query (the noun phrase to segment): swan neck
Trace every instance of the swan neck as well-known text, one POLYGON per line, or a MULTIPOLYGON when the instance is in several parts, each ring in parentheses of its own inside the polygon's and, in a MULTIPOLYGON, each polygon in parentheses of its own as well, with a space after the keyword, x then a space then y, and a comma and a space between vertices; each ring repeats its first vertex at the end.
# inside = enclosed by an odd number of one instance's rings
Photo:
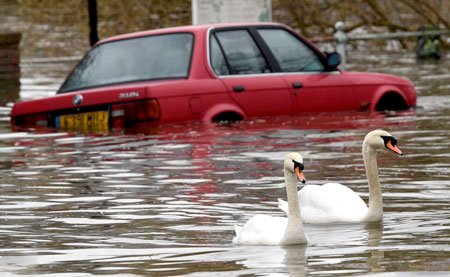
POLYGON ((304 232, 300 209, 299 204, 299 200, 297 190, 297 178, 295 174, 291 171, 285 168, 284 172, 285 178, 285 182, 288 204, 288 217, 287 226, 281 242, 281 244, 289 245, 290 244, 296 244, 307 243, 308 240, 305 232, 304 232))
POLYGON ((296 175, 293 173, 289 171, 285 170, 285 174, 286 190, 289 210, 288 211, 288 224, 289 226, 289 222, 299 222, 301 225, 301 214, 299 205, 299 201, 297 189, 297 182, 296 175))
POLYGON ((363 158, 368 181, 369 191, 369 207, 367 217, 366 219, 369 221, 381 220, 383 211, 383 202, 378 171, 377 160, 377 154, 376 150, 365 143, 363 145, 363 158))

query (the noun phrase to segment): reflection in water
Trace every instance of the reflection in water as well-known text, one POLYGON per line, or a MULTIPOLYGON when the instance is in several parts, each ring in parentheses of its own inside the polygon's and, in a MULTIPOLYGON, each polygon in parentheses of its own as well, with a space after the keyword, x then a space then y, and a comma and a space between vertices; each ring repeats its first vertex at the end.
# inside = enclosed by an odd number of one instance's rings
MULTIPOLYGON (((429 152, 434 150, 436 137, 449 139, 445 131, 415 130, 427 116, 419 113, 409 121, 388 117, 378 123, 398 137, 406 156, 400 159, 392 155, 384 155, 379 159, 385 208, 384 222, 380 223, 304 225, 310 240, 309 246, 275 247, 243 247, 230 244, 235 224, 241 224, 256 213, 278 216, 284 215, 277 207, 277 198, 284 197, 283 179, 279 169, 286 153, 295 150, 303 152, 309 184, 338 180, 361 194, 367 202, 368 192, 360 155, 361 140, 367 129, 348 129, 340 131, 296 129, 295 124, 302 117, 263 119, 224 126, 195 123, 166 126, 154 135, 128 134, 83 135, 68 133, 5 133, 0 136, 3 167, 0 171, 2 182, 0 186, 1 256, 8 256, 0 264, 0 271, 36 275, 60 272, 104 274, 143 274, 156 272, 166 275, 209 275, 213 272, 227 272, 231 274, 262 274, 279 273, 301 276, 313 272, 318 275, 338 274, 343 275, 392 271, 420 271, 430 267, 428 261, 444 256, 448 248, 449 213, 447 208, 448 186, 449 145, 440 144, 431 169, 429 152), (441 175, 430 178, 430 173, 439 171, 441 175)), ((346 114, 347 124, 352 124, 351 119, 362 120, 360 113, 346 114)), ((323 125, 335 124, 333 119, 322 118, 323 125)))
MULTIPOLYGON (((376 65, 360 57, 361 63, 349 66, 406 76, 414 81, 419 91, 418 103, 421 109, 389 113, 353 113, 311 114, 295 117, 262 118, 229 125, 187 123, 98 134, 61 133, 54 130, 11 132, 8 119, 9 105, 1 108, 0 135, 0 273, 45 276, 53 274, 82 275, 190 275, 195 276, 228 275, 291 275, 344 276, 377 273, 405 275, 416 273, 419 277, 431 272, 447 273, 450 264, 449 251, 450 211, 448 207, 450 178, 449 89, 449 66, 416 65, 414 61, 380 56, 376 65), (277 207, 277 198, 285 197, 280 166, 287 152, 298 151, 305 157, 306 174, 309 184, 322 184, 328 181, 338 181, 358 192, 367 202, 368 190, 361 155, 361 141, 367 131, 382 127, 397 137, 406 156, 380 155, 379 160, 384 206, 384 222, 367 224, 306 224, 305 229, 311 242, 306 246, 274 247, 244 247, 231 244, 235 224, 241 225, 257 212, 279 217, 284 215, 277 207)), ((68 69, 57 65, 44 65, 40 68, 31 66, 23 68, 20 91, 20 99, 43 97, 55 91, 68 69)))
POLYGON ((368 232, 368 242, 369 250, 366 251, 370 254, 367 260, 366 265, 368 269, 372 272, 384 272, 385 268, 379 263, 382 263, 382 259, 384 258, 384 251, 379 248, 382 239, 383 233, 383 224, 380 222, 373 222, 367 224, 366 228, 368 232))
POLYGON ((232 257, 242 257, 242 260, 237 261, 237 264, 243 265, 243 269, 241 274, 256 274, 263 272, 266 274, 283 272, 291 276, 303 276, 307 273, 306 268, 306 245, 293 245, 291 246, 236 246, 232 257))
POLYGON ((296 246, 291 246, 283 247, 285 251, 284 263, 288 269, 287 273, 291 276, 305 276, 307 272, 306 269, 306 256, 305 254, 307 245, 298 245, 296 246))

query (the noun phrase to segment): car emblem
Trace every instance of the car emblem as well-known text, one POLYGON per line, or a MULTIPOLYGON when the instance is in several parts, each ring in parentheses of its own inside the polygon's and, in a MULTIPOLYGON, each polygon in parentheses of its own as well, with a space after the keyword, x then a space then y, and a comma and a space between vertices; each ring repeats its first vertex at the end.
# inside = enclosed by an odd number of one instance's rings
POLYGON ((141 96, 139 94, 139 92, 131 91, 133 92, 129 92, 119 93, 119 99, 133 98, 141 96))
POLYGON ((79 94, 78 94, 74 96, 73 101, 72 101, 74 105, 80 105, 83 101, 83 96, 79 94))

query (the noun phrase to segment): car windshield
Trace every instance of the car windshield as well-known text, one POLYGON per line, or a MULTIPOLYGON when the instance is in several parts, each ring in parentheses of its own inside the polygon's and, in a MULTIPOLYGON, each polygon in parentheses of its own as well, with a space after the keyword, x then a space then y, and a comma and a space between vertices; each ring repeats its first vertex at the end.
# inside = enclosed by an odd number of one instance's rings
POLYGON ((58 93, 66 92, 93 87, 118 83, 147 80, 174 78, 187 78, 189 73, 189 69, 193 44, 193 35, 189 33, 177 33, 175 34, 158 35, 115 41, 101 44, 90 51, 68 77, 61 87, 58 93))

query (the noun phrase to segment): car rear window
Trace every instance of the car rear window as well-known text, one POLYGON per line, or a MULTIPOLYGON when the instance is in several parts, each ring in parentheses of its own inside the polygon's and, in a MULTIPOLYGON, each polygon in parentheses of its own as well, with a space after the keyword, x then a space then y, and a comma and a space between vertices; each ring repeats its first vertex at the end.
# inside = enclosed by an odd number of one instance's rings
POLYGON ((176 33, 135 38, 110 42, 102 44, 90 50, 84 58, 68 77, 61 87, 58 93, 62 93, 87 88, 118 83, 156 79, 179 78, 188 78, 194 38, 193 34, 187 33, 176 33))

